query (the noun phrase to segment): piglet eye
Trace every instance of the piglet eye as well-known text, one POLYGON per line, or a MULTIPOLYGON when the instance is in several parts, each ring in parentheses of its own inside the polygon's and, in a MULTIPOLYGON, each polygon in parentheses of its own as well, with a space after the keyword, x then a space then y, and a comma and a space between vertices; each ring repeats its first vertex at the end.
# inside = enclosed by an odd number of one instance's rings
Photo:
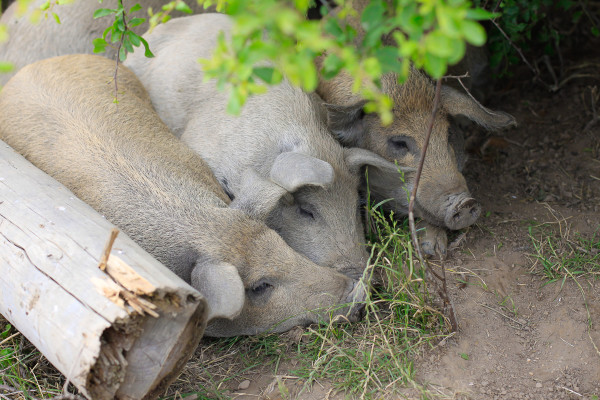
POLYGON ((273 288, 273 285, 264 280, 261 280, 257 282, 250 288, 250 292, 255 296, 260 296, 266 293, 272 288, 273 288))
POLYGON ((308 210, 302 207, 298 206, 298 213, 302 216, 308 218, 314 219, 314 214, 308 210))
POLYGON ((403 157, 410 153, 414 153, 416 149, 416 143, 414 139, 410 137, 406 136, 396 136, 388 139, 388 144, 390 148, 392 155, 396 157, 403 157))
POLYGON ((397 150, 403 151, 407 152, 409 148, 407 143, 405 140, 397 139, 396 140, 392 140, 392 143, 397 150))

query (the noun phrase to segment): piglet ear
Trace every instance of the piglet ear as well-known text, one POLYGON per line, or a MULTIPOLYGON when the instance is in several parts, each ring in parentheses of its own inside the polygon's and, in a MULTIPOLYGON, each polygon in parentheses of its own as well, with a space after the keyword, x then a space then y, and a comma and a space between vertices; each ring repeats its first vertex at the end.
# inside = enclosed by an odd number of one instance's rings
POLYGON ((240 189, 228 207, 235 209, 239 209, 252 218, 264 221, 272 210, 276 207, 280 199, 288 193, 286 189, 268 179, 261 176, 251 168, 243 172, 242 176, 240 189))
POLYGON ((367 166, 378 169, 380 173, 385 173, 396 174, 400 171, 404 173, 414 172, 414 168, 408 167, 399 167, 394 163, 387 160, 373 152, 365 149, 357 148, 344 148, 344 154, 346 163, 350 171, 354 173, 359 173, 362 167, 367 166))
POLYGON ((205 297, 209 306, 208 322, 215 318, 221 318, 234 319, 240 314, 244 305, 245 297, 245 289, 241 278, 238 273, 237 268, 230 264, 221 262, 217 263, 202 259, 198 259, 191 275, 191 285, 205 297))
POLYGON ((327 124, 330 131, 332 132, 339 142, 348 147, 358 147, 363 143, 363 139, 365 132, 364 121, 363 123, 364 113, 363 108, 367 101, 360 101, 348 106, 342 106, 330 104, 324 104, 327 111, 327 124))
POLYGON ((270 180, 292 193, 304 186, 315 186, 326 187, 332 184, 334 179, 334 171, 332 166, 327 162, 303 153, 297 152, 285 152, 278 155, 274 162, 270 172, 270 180))
POLYGON ((462 115, 484 127, 489 130, 494 130, 506 128, 517 125, 516 119, 510 114, 500 111, 491 110, 483 106, 475 100, 460 92, 448 86, 442 86, 441 99, 443 105, 450 115, 462 115))
POLYGON ((269 178, 262 177, 256 171, 249 169, 243 172, 240 189, 230 204, 230 208, 239 209, 252 218, 264 221, 270 213, 277 205, 280 199, 292 193, 305 186, 316 186, 325 187, 331 184, 334 178, 334 171, 329 163, 311 156, 297 152, 283 152, 275 160, 270 171, 269 178))

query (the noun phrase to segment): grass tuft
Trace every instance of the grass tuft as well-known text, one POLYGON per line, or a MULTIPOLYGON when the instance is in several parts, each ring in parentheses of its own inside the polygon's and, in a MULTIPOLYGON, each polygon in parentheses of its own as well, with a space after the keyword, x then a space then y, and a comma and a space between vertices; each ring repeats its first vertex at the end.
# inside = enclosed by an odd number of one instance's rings
POLYGON ((562 286, 568 278, 575 278, 587 276, 600 277, 600 227, 591 235, 583 235, 579 233, 571 234, 569 229, 561 229, 558 233, 553 230, 550 224, 530 225, 528 231, 535 252, 529 256, 534 260, 532 271, 542 273, 549 283, 560 281, 562 286))
POLYGON ((5 399, 31 399, 50 398, 62 393, 62 386, 65 380, 32 345, 4 319, 0 315, 0 398, 5 399))

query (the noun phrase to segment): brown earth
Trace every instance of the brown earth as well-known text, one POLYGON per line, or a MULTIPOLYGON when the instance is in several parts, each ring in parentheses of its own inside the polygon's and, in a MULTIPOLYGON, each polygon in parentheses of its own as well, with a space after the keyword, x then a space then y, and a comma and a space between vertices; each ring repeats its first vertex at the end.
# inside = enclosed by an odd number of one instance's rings
MULTIPOLYGON (((453 252, 448 265, 467 284, 455 283, 452 293, 460 322, 460 331, 438 349, 431 351, 418 362, 419 378, 474 399, 597 399, 600 394, 600 305, 600 286, 596 276, 588 275, 577 279, 579 286, 571 279, 550 284, 540 274, 543 269, 532 255, 536 252, 527 226, 545 224, 561 246, 578 235, 600 237, 600 121, 585 128, 593 117, 590 98, 593 88, 585 84, 573 84, 554 94, 540 90, 506 91, 498 100, 519 120, 519 127, 499 136, 471 142, 471 148, 479 151, 467 167, 467 178, 475 195, 482 203, 486 214, 468 234, 465 244, 453 252), (589 318, 593 326, 588 330, 589 318)), ((600 258, 596 257, 596 274, 600 271, 600 258)))

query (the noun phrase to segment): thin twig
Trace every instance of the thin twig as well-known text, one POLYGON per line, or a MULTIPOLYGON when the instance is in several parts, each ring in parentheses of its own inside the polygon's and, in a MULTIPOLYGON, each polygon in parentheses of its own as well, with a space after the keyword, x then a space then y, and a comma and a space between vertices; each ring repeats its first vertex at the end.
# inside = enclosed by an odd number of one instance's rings
POLYGON ((441 266, 442 270, 442 276, 438 275, 431 267, 423 256, 418 240, 415 226, 414 215, 414 207, 419 183, 429 142, 437 112, 440 104, 441 88, 441 79, 437 79, 433 108, 431 118, 426 135, 418 168, 416 173, 414 186, 411 192, 408 209, 409 223, 412 241, 420 262, 423 267, 442 283, 442 289, 437 292, 443 301, 446 308, 447 308, 452 329, 455 331, 458 329, 458 324, 451 299, 448 295, 445 274, 445 267, 443 261, 441 266))
MULTIPOLYGON (((23 390, 17 389, 11 386, 5 385, 0 385, 0 391, 8 392, 7 393, 8 395, 17 394, 22 394, 23 392, 34 391, 32 390, 23 390)), ((0 393, 0 398, 2 399, 6 399, 10 400, 9 398, 0 393)), ((30 395, 29 398, 33 400, 39 400, 35 397, 30 395)))
POLYGON ((583 395, 568 388, 563 386, 561 386, 559 387, 567 391, 580 397, 583 397, 583 395))
POLYGON ((536 69, 532 66, 524 55, 521 49, 513 42, 499 25, 493 18, 492 20, 490 20, 505 38, 510 44, 519 54, 524 62, 531 70, 538 78, 539 75, 536 69))
POLYGON ((497 310, 491 307, 484 304, 478 303, 476 302, 477 305, 484 307, 491 310, 508 319, 518 324, 522 327, 526 326, 526 325, 497 310))
POLYGON ((21 333, 17 332, 15 333, 10 336, 6 338, 1 341, 0 340, 0 345, 1 345, 7 342, 11 339, 19 335, 21 333))
POLYGON ((122 0, 118 0, 118 5, 120 9, 123 9, 123 22, 125 30, 121 36, 117 50, 116 55, 116 60, 115 71, 113 77, 115 88, 115 103, 119 104, 118 103, 118 84, 117 79, 120 57, 120 52, 125 36, 125 32, 128 31, 126 14, 124 9, 122 0))
POLYGON ((591 129, 591 128, 594 124, 600 120, 598 113, 596 109, 596 96, 598 92, 597 87, 598 86, 595 86, 591 88, 590 89, 591 104, 592 114, 592 118, 586 125, 583 130, 583 132, 586 132, 591 129))
POLYGON ((17 393, 22 391, 16 389, 16 388, 6 385, 0 385, 0 391, 11 392, 13 392, 17 393))
POLYGON ((426 135, 416 174, 413 188, 410 195, 408 210, 409 223, 411 232, 411 236, 420 261, 423 266, 425 265, 424 260, 417 236, 414 219, 414 206, 419 183, 430 138, 432 132, 436 114, 439 107, 441 88, 441 79, 438 79, 436 83, 436 87, 433 108, 432 114, 426 135))

